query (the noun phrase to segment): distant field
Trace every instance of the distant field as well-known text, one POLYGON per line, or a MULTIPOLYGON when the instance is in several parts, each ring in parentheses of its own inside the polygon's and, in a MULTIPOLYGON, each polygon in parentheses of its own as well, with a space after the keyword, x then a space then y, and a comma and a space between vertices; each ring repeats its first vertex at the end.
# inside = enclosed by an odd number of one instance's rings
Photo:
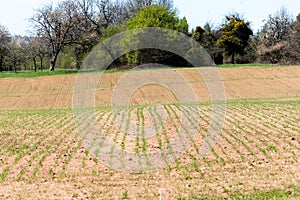
MULTIPOLYGON (((225 86, 227 100, 244 100, 246 101, 257 100, 261 101, 266 100, 296 100, 300 99, 299 79, 300 75, 300 66, 280 67, 244 67, 224 68, 220 68, 220 72, 225 86)), ((68 108, 72 107, 72 99, 74 83, 77 76, 76 74, 70 74, 68 75, 46 76, 30 78, 8 78, 0 79, 0 108, 5 110, 22 109, 45 109, 68 108)), ((104 73, 98 85, 96 99, 96 106, 107 106, 111 104, 111 97, 114 87, 118 82, 127 72, 116 72, 114 73, 104 73)), ((185 78, 188 84, 190 84, 200 102, 207 102, 211 100, 205 83, 197 70, 190 68, 179 68, 175 70, 185 78)), ((143 104, 142 100, 154 101, 157 96, 166 101, 163 103, 172 103, 174 99, 170 97, 170 93, 162 88, 148 86, 140 89, 135 92, 135 98, 132 98, 132 104, 143 104)))
MULTIPOLYGON (((173 94, 162 87, 150 85, 140 88, 133 93, 130 101, 131 107, 118 115, 109 109, 113 89, 125 72, 107 73, 103 75, 98 85, 95 102, 97 119, 106 137, 124 151, 141 152, 146 153, 158 151, 177 135, 180 122, 178 112, 183 114, 197 131, 190 149, 181 156, 178 161, 167 169, 141 174, 130 174, 111 170, 89 154, 76 133, 76 129, 71 108, 73 87, 76 74, 26 78, 10 78, 0 79, 0 198, 15 198, 26 199, 30 198, 53 199, 71 198, 126 199, 213 199, 217 198, 246 199, 300 199, 300 129, 300 66, 280 67, 267 67, 243 66, 234 68, 230 67, 219 68, 225 85, 227 104, 225 123, 218 142, 209 155, 204 158, 199 155, 204 136, 210 124, 210 97, 204 82, 195 69, 175 69, 184 76, 195 92, 199 101, 196 106, 200 108, 199 118, 189 115, 195 109, 195 105, 184 105, 184 110, 176 104, 176 99, 173 94), (151 119, 157 126, 162 122, 157 111, 159 102, 163 105, 163 109, 168 117, 163 129, 150 138, 139 140, 127 134, 128 128, 122 129, 115 125, 118 116, 125 128, 128 122, 138 124, 141 135, 151 119)), ((186 126, 185 131, 189 132, 192 128, 186 126)), ((154 72, 160 73, 160 69, 154 72)))

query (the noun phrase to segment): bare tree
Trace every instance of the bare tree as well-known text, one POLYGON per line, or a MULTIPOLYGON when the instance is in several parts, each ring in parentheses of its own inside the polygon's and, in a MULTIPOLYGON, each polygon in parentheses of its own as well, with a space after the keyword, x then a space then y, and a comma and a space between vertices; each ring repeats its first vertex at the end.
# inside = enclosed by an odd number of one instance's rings
POLYGON ((83 15, 85 19, 83 20, 86 22, 90 22, 91 24, 90 28, 91 27, 94 32, 95 30, 100 37, 101 34, 101 27, 99 23, 98 24, 97 16, 97 12, 98 14, 97 8, 95 5, 95 1, 93 0, 76 0, 76 3, 79 9, 78 12, 83 15))
POLYGON ((173 9, 177 10, 174 8, 173 0, 157 0, 157 4, 160 5, 168 7, 170 10, 175 10, 173 9))
POLYGON ((293 18, 290 14, 285 8, 282 8, 273 15, 275 16, 270 15, 263 28, 261 35, 265 41, 266 45, 269 46, 273 45, 279 42, 286 40, 288 36, 291 29, 291 26, 293 22, 293 18))
POLYGON ((141 8, 152 5, 156 2, 153 0, 129 0, 128 2, 132 9, 132 10, 141 8))
POLYGON ((119 21, 118 18, 120 18, 121 12, 121 5, 116 3, 114 3, 109 0, 101 0, 97 5, 99 12, 98 14, 99 22, 104 29, 105 29, 110 25, 115 25, 119 21))
POLYGON ((123 1, 101 0, 76 0, 76 4, 78 5, 80 13, 85 16, 86 21, 90 22, 93 29, 98 35, 100 37, 102 36, 102 32, 109 26, 123 23, 128 17, 127 12, 126 5, 123 1))
POLYGON ((17 73, 17 66, 21 63, 22 59, 21 41, 20 39, 15 37, 15 38, 12 39, 9 45, 9 53, 6 59, 7 64, 9 67, 9 71, 15 71, 13 72, 17 73))
POLYGON ((79 6, 81 11, 86 17, 93 25, 97 33, 101 35, 103 30, 105 30, 108 26, 113 25, 119 25, 125 23, 129 19, 135 16, 141 8, 155 4, 161 5, 165 6, 169 8, 173 8, 173 0, 125 0, 127 1, 121 0, 75 0, 79 6))
POLYGON ((50 66, 49 70, 52 71, 55 69, 57 58, 59 54, 63 49, 67 45, 71 44, 76 39, 74 35, 76 29, 76 25, 79 23, 78 16, 76 5, 73 1, 65 1, 61 2, 55 9, 52 4, 46 5, 42 8, 37 10, 35 14, 31 19, 34 25, 37 32, 37 36, 44 39, 49 45, 51 49, 51 55, 50 66))
POLYGON ((130 0, 126 1, 126 7, 128 15, 131 18, 135 16, 140 10, 142 8, 153 5, 153 4, 166 5, 168 0, 130 0))
POLYGON ((18 45, 19 59, 18 59, 20 63, 24 68, 26 71, 28 66, 28 65, 31 60, 30 42, 30 38, 26 36, 25 37, 21 37, 17 38, 18 40, 18 45))
POLYGON ((31 59, 33 63, 33 67, 36 72, 37 70, 37 58, 39 58, 40 64, 40 70, 43 70, 43 61, 45 56, 49 54, 47 46, 44 39, 43 38, 35 37, 33 39, 32 37, 29 43, 29 48, 30 59, 31 59))
POLYGON ((270 15, 258 36, 258 44, 257 51, 260 57, 261 61, 265 62, 274 63, 283 62, 283 60, 289 56, 290 42, 290 35, 293 22, 293 18, 290 14, 285 8, 281 8, 281 9, 274 14, 275 15, 270 15))
POLYGON ((83 58, 85 54, 89 52, 98 42, 102 37, 105 37, 106 29, 111 26, 123 24, 129 17, 124 1, 120 1, 104 0, 74 0, 77 6, 79 19, 80 18, 78 26, 74 32, 77 36, 76 37, 77 39, 73 43, 71 50, 73 53, 76 60, 76 67, 79 68, 81 64, 83 58))
POLYGON ((292 26, 292 30, 290 36, 291 50, 290 48, 292 59, 293 59, 293 63, 290 64, 299 64, 300 62, 300 13, 299 13, 296 18, 296 20, 293 24, 292 26))
POLYGON ((0 72, 4 71, 3 70, 3 65, 5 56, 7 56, 9 52, 9 46, 11 39, 10 33, 9 32, 6 27, 5 27, 1 25, 0 26, 0 72))

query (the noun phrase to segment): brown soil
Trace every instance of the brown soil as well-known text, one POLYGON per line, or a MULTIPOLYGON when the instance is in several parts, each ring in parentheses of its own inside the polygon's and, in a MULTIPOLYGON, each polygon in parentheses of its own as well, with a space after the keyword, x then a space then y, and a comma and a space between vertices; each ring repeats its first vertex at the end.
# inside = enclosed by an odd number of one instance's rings
MULTIPOLYGON (((101 163, 96 162, 91 156, 85 154, 86 149, 81 145, 72 124, 67 122, 72 119, 72 115, 67 113, 57 115, 57 119, 62 116, 67 124, 60 126, 62 120, 55 120, 53 125, 58 128, 53 131, 50 124, 46 126, 47 122, 52 116, 44 117, 41 124, 23 127, 14 127, 14 133, 11 129, 11 137, 25 137, 35 136, 42 123, 46 125, 42 129, 44 135, 51 134, 31 153, 25 153, 17 163, 15 159, 20 153, 13 151, 6 152, 7 148, 1 150, 0 174, 9 166, 9 171, 0 188, 0 197, 9 199, 14 198, 29 198, 56 199, 69 198, 80 199, 85 198, 100 199, 115 198, 119 199, 128 195, 129 199, 151 199, 160 197, 170 199, 182 197, 188 198, 210 196, 225 197, 233 193, 247 193, 277 189, 292 190, 293 186, 300 186, 299 172, 300 164, 298 157, 300 150, 299 124, 295 121, 299 113, 299 106, 295 104, 269 103, 261 104, 249 104, 245 107, 241 104, 228 106, 225 126, 221 134, 220 139, 214 149, 205 159, 197 154, 195 147, 201 147, 204 134, 208 124, 200 119, 201 129, 194 139, 195 146, 188 151, 192 156, 185 154, 178 161, 179 165, 172 165, 169 170, 162 170, 141 174, 130 174, 111 170, 101 163), (50 148, 44 152, 40 152, 50 143, 50 148), (37 155, 31 165, 29 160, 37 155), (199 166, 194 166, 194 158, 199 166), (21 176, 22 169, 26 170, 21 176), (281 119, 288 114, 290 116, 281 119), (37 172, 33 174, 37 167, 37 172), (51 143, 56 138, 55 142, 51 143)), ((17 119, 21 124, 32 120, 35 115, 29 114, 22 118, 15 116, 7 119, 8 123, 17 119)), ((126 140, 127 151, 133 151, 135 145, 126 140)), ((147 146, 147 152, 154 151, 151 138, 147 146)), ((208 120, 209 109, 203 107, 202 111, 208 120)), ((112 122, 107 123, 105 117, 99 122, 107 125, 106 130, 112 122)), ((5 145, 9 138, 2 137, 0 145, 5 145)), ((112 135, 117 132, 117 128, 112 128, 107 134, 112 135)), ((35 143, 28 140, 28 144, 35 143)), ((4 129, 9 132, 9 128, 4 129)), ((28 148, 24 152, 29 152, 28 148)), ((108 113, 111 111, 102 111, 108 113)))
MULTIPOLYGON (((177 164, 171 165, 169 169, 159 170, 148 173, 132 174, 115 171, 110 169, 87 153, 87 149, 80 141, 73 118, 73 113, 69 110, 38 111, 34 109, 70 108, 72 104, 72 92, 75 79, 75 75, 17 79, 0 79, 0 199, 139 199, 154 199, 199 198, 208 196, 225 197, 235 193, 250 193, 275 189, 283 189, 291 192, 293 187, 300 187, 300 158, 300 127, 299 123, 300 107, 295 100, 300 100, 300 66, 270 68, 248 67, 220 69, 225 86, 227 99, 232 100, 252 100, 267 101, 260 103, 228 103, 224 127, 215 148, 204 158, 196 152, 201 150, 210 120, 210 106, 204 105, 200 107, 200 118, 195 118, 194 125, 199 129, 193 140, 191 148, 180 157, 177 164), (290 100, 291 102, 278 102, 274 100, 290 100), (17 109, 25 109, 28 111, 21 111, 17 109)), ((137 147, 135 137, 129 135, 124 139, 125 132, 114 119, 114 112, 108 109, 98 109, 99 123, 108 139, 122 149, 122 142, 125 142, 124 151, 134 152, 137 147)), ((148 84, 135 90, 131 95, 130 105, 164 103, 173 103, 177 101, 175 95, 165 87, 153 84, 148 84)), ((168 107, 169 113, 165 121, 165 138, 162 133, 147 138, 146 147, 147 153, 159 151, 158 139, 160 136, 164 147, 167 140, 175 138, 180 124, 178 117, 190 116, 181 112, 174 106, 168 107)), ((103 74, 97 87, 96 106, 111 105, 111 96, 115 86, 125 73, 103 74)), ((201 76, 193 69, 179 69, 176 71, 183 76, 192 87, 201 103, 209 100, 209 94, 201 76)), ((123 123, 130 122, 137 125, 144 123, 145 128, 154 122, 144 107, 133 107, 130 118, 125 118, 123 123), (142 108, 143 120, 136 113, 142 108)), ((188 131, 194 127, 186 127, 188 131)), ((138 147, 142 149, 142 141, 138 147)))
MULTIPOLYGON (((219 69, 225 86, 226 96, 228 100, 248 99, 266 99, 271 98, 280 99, 299 99, 300 89, 300 66, 289 66, 285 67, 275 67, 271 68, 253 67, 225 68, 219 69)), ((45 109, 68 108, 72 107, 72 99, 74 83, 77 75, 68 75, 66 76, 59 76, 32 78, 24 78, 0 79, 0 109, 8 110, 15 109, 45 109)), ((134 98, 131 103, 138 104, 150 102, 172 103, 175 101, 173 93, 168 88, 157 85, 146 85, 135 89, 137 90, 132 94, 139 98, 134 98)), ((97 106, 106 106, 111 105, 111 99, 114 88, 118 82, 127 72, 119 72, 121 73, 103 74, 101 77, 96 92, 95 102, 97 106)), ((211 101, 207 87, 200 74, 194 69, 177 69, 176 71, 183 76, 194 91, 196 96, 200 102, 204 102, 211 101)), ((175 83, 180 87, 182 83, 175 83)))

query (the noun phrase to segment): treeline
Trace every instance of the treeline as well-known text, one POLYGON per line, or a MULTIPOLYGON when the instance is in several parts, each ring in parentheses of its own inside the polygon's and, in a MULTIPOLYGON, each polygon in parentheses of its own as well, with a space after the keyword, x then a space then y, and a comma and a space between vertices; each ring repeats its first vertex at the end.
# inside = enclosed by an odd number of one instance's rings
MULTIPOLYGON (((254 35, 249 23, 237 13, 230 14, 224 17, 224 21, 220 27, 214 27, 208 23, 203 27, 198 26, 190 32, 186 18, 179 18, 172 0, 128 0, 124 1, 102 0, 63 0, 55 6, 47 4, 36 10, 29 21, 33 27, 33 34, 25 37, 11 36, 6 27, 0 25, 0 71, 13 71, 30 69, 41 70, 47 68, 51 71, 56 68, 79 69, 85 57, 99 42, 117 33, 136 28, 147 27, 159 27, 171 29, 181 32, 194 39, 198 42, 210 53, 216 64, 229 63, 252 63, 256 62, 278 64, 300 64, 300 16, 291 16, 287 10, 283 8, 271 15, 266 19, 261 31, 254 35)), ((126 54, 114 62, 112 67, 128 67, 148 62, 153 62, 154 57, 156 62, 175 66, 182 66, 189 64, 173 53, 156 50, 141 50, 126 54)))

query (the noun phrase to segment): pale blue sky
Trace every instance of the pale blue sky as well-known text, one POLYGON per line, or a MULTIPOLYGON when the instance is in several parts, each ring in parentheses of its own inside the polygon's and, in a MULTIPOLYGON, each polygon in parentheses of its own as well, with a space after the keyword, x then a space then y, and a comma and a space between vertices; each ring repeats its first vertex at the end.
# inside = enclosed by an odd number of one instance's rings
MULTIPOLYGON (((215 26, 219 26, 224 18, 225 15, 231 12, 240 12, 247 20, 251 22, 251 26, 255 33, 263 24, 263 20, 267 18, 269 14, 273 14, 283 6, 295 17, 300 11, 300 3, 295 0, 204 0, 174 0, 174 3, 178 10, 181 17, 186 15, 191 28, 192 28, 198 25, 203 26, 207 21, 211 23, 215 26)), ((42 2, 49 2, 49 0, 2 0, 0 6, 0 24, 6 26, 12 34, 27 35, 29 34, 30 27, 27 19, 31 17, 33 13, 33 10, 45 3, 42 2)), ((57 2, 60 0, 52 0, 52 2, 57 2)))

